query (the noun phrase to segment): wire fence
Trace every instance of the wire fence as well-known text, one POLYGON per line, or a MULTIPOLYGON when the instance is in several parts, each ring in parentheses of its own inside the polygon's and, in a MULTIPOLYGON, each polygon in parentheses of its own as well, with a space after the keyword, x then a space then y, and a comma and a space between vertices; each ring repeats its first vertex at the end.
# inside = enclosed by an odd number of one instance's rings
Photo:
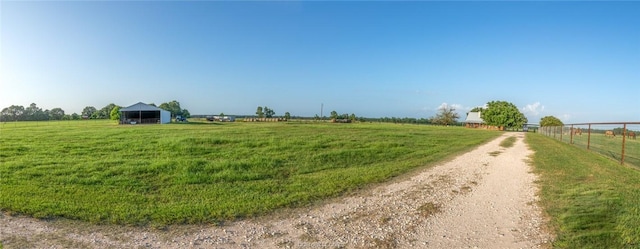
POLYGON ((616 123, 586 123, 566 124, 563 126, 551 126, 539 127, 538 132, 549 137, 593 151, 614 159, 618 161, 622 164, 632 165, 640 168, 640 140, 637 139, 637 135, 640 135, 640 122, 618 122, 616 123))

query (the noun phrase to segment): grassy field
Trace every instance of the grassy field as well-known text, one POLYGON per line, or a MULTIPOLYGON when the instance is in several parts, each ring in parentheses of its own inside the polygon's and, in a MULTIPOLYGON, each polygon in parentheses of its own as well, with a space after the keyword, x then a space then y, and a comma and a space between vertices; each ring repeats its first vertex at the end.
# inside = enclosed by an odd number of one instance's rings
MULTIPOLYGON (((589 142, 589 137, 585 131, 582 135, 573 135, 573 144, 579 147, 586 149, 588 144, 590 144, 589 149, 593 151, 614 159, 614 160, 621 161, 622 143, 622 136, 618 135, 615 137, 607 137, 601 133, 592 133, 589 142)), ((640 139, 632 139, 626 138, 625 147, 625 163, 640 168, 640 139)), ((572 137, 568 134, 564 134, 561 136, 556 133, 555 139, 561 140, 570 144, 572 137)))
POLYGON ((372 183, 376 183, 466 151, 502 134, 498 132, 449 127, 384 124, 274 123, 198 123, 155 125, 118 125, 104 121, 65 121, 61 122, 29 122, 0 124, 0 210, 30 215, 41 218, 64 217, 99 223, 154 225, 193 223, 211 223, 268 213, 279 208, 304 206, 325 198, 336 196, 372 183))
POLYGON ((621 165, 615 161, 598 154, 537 134, 527 134, 527 142, 536 152, 533 159, 536 171, 540 176, 542 204, 551 219, 551 225, 558 237, 553 246, 559 248, 640 248, 640 172, 635 168, 621 165))

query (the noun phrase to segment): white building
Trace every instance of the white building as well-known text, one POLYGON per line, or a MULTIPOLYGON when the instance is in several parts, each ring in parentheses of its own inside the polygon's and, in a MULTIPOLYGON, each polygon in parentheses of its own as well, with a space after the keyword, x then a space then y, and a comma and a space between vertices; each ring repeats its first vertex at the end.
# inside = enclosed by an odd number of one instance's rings
POLYGON ((171 114, 170 112, 160 108, 140 102, 125 108, 120 109, 121 114, 120 117, 120 124, 156 124, 160 123, 163 124, 170 123, 171 119, 171 114))

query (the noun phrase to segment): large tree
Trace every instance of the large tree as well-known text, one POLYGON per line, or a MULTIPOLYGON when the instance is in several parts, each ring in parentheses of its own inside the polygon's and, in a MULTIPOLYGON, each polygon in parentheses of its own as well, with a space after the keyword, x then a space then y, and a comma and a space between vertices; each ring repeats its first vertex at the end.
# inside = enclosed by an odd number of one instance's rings
POLYGON ((330 119, 337 119, 338 117, 338 113, 334 110, 332 111, 331 111, 330 115, 330 119))
POLYGON ((485 121, 487 125, 495 126, 499 126, 507 128, 519 128, 528 122, 528 121, 524 114, 520 112, 518 108, 513 104, 509 102, 503 101, 492 101, 487 103, 487 107, 481 114, 481 118, 485 121))
POLYGON ((264 107, 258 106, 256 112, 256 116, 257 114, 258 118, 262 118, 264 117, 264 113, 263 108, 264 107))
POLYGON ((111 111, 116 107, 120 107, 112 103, 111 103, 97 111, 92 114, 92 118, 97 119, 109 119, 110 117, 111 111))
POLYGON ((439 108, 439 112, 435 116, 431 118, 431 123, 435 124, 444 125, 452 125, 456 123, 459 116, 457 112, 455 112, 455 108, 452 107, 447 105, 444 105, 439 108))
POLYGON ((2 119, 2 121, 10 121, 8 120, 14 121, 23 120, 23 116, 25 111, 25 107, 18 105, 10 105, 12 106, 3 109, 1 113, 2 119))
POLYGON ((289 112, 285 112, 284 117, 284 118, 288 120, 292 117, 291 116, 289 112))
POLYGON ((190 118, 191 116, 190 117, 190 112, 186 109, 182 109, 182 113, 181 116, 185 118, 190 118))
POLYGON ((92 116, 97 110, 95 107, 91 106, 86 106, 83 110, 81 114, 83 118, 91 118, 92 116))
POLYGON ((353 112, 349 117, 349 119, 353 122, 355 122, 357 118, 355 114, 353 112))
POLYGON ((24 113, 24 117, 28 120, 34 121, 41 120, 46 120, 48 119, 48 115, 44 114, 46 113, 34 103, 31 103, 29 107, 25 108, 24 113))
POLYGON ((55 120, 62 120, 65 116, 65 111, 60 108, 52 108, 49 113, 50 119, 55 120))
POLYGON ((264 114, 266 118, 272 118, 275 114, 274 110, 269 108, 266 105, 264 108, 264 114))
POLYGON ((173 101, 160 104, 158 107, 162 109, 166 110, 170 112, 172 117, 181 116, 185 117, 186 118, 190 115, 187 109, 182 109, 179 102, 175 100, 173 100, 173 101))
POLYGON ((540 119, 540 126, 563 126, 563 122, 557 118, 553 116, 546 116, 540 119))

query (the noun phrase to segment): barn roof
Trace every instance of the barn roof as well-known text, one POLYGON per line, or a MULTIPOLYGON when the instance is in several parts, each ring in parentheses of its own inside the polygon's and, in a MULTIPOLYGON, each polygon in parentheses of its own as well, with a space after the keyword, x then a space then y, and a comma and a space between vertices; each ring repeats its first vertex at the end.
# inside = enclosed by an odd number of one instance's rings
POLYGON ((485 123, 484 121, 481 117, 481 112, 469 112, 466 117, 465 121, 462 122, 466 123, 485 123))
POLYGON ((165 110, 154 106, 148 105, 144 103, 140 102, 125 108, 120 109, 120 111, 161 111, 165 111, 165 110))

